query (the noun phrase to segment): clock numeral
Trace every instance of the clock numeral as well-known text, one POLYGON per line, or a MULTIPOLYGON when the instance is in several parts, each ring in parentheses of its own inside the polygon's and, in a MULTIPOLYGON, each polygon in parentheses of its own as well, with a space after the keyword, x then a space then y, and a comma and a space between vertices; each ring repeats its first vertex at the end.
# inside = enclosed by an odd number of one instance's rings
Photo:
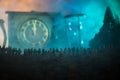
POLYGON ((21 29, 21 32, 25 31, 23 30, 25 29, 21 29))
POLYGON ((37 20, 32 20, 32 23, 35 24, 36 24, 37 20))
POLYGON ((46 32, 45 35, 48 36, 48 32, 46 32))
POLYGON ((46 29, 44 29, 43 32, 46 33, 47 33, 46 29))
POLYGON ((44 38, 45 39, 48 37, 45 35, 44 38))
POLYGON ((19 30, 23 32, 25 28, 24 26, 19 30))
POLYGON ((46 38, 43 38, 42 41, 45 42, 46 40, 46 38))
POLYGON ((28 26, 28 23, 25 23, 24 25, 25 27, 28 26))

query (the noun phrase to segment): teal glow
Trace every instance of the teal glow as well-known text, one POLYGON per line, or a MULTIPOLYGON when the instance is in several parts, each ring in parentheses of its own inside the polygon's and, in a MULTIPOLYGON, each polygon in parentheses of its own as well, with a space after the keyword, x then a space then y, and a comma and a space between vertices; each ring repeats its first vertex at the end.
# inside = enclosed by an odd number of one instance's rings
POLYGON ((76 32, 73 33, 75 37, 77 34, 76 32))
POLYGON ((106 9, 106 5, 107 6, 104 0, 100 1, 102 0, 74 0, 76 1, 72 0, 68 1, 62 0, 58 0, 59 2, 57 3, 56 1, 57 6, 58 5, 62 3, 62 5, 58 6, 58 9, 56 6, 56 10, 60 12, 62 12, 63 15, 72 14, 82 13, 85 15, 79 18, 80 20, 80 22, 78 22, 78 17, 73 17, 69 18, 67 22, 68 24, 69 25, 65 27, 67 27, 70 32, 71 30, 71 34, 74 34, 75 36, 74 32, 78 32, 77 31, 80 27, 81 32, 80 30, 80 33, 77 33, 78 35, 81 34, 81 38, 82 38, 84 42, 83 47, 89 47, 89 41, 94 37, 96 33, 98 33, 100 28, 102 27, 103 23, 104 13, 106 9), (79 27, 78 29, 78 25, 80 25, 79 27))
POLYGON ((81 24, 80 29, 83 29, 83 26, 81 24))
POLYGON ((68 25, 71 26, 71 22, 69 22, 68 25))
POLYGON ((109 6, 111 8, 115 18, 117 14, 117 17, 118 15, 120 19, 120 0, 57 0, 55 3, 55 5, 52 5, 51 10, 56 10, 54 11, 62 12, 63 15, 73 14, 80 13, 86 14, 82 17, 80 17, 80 21, 78 24, 77 19, 78 18, 74 17, 71 18, 67 21, 72 23, 71 24, 70 26, 75 26, 71 28, 68 29, 71 31, 76 31, 76 29, 73 29, 77 27, 77 24, 81 25, 81 22, 83 27, 81 31, 81 36, 84 42, 83 47, 89 47, 89 45, 88 45, 90 40, 93 38, 94 38, 95 34, 97 34, 102 26, 103 24, 103 20, 105 11, 107 6, 109 6))
POLYGON ((82 39, 81 44, 84 44, 84 41, 82 39))

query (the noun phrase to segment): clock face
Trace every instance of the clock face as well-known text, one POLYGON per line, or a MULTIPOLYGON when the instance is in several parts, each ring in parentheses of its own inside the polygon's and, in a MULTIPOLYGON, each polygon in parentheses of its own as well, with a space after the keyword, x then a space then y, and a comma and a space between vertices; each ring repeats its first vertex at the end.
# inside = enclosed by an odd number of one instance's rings
POLYGON ((43 46, 46 42, 47 41, 49 36, 48 31, 49 33, 47 26, 41 21, 37 19, 31 19, 23 23, 21 27, 20 27, 17 35, 20 41, 22 41, 23 45, 24 45, 28 47, 32 47, 43 46))

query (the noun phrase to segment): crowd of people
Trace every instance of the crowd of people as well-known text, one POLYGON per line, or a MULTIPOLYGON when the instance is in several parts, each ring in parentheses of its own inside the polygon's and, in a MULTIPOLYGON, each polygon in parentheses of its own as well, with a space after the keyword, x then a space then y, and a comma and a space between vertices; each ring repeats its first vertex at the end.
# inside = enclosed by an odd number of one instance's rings
POLYGON ((78 48, 72 47, 74 48, 66 48, 62 49, 64 48, 58 48, 60 49, 56 48, 45 49, 43 48, 44 49, 39 48, 41 49, 36 49, 30 48, 32 49, 26 49, 22 50, 19 48, 20 49, 8 47, 7 48, 3 47, 0 46, 0 55, 1 55, 5 56, 3 55, 10 56, 16 55, 27 56, 34 56, 34 55, 38 56, 43 55, 54 54, 58 55, 59 54, 64 55, 68 54, 66 55, 78 55, 84 53, 91 53, 89 52, 97 53, 101 51, 109 51, 111 49, 116 49, 118 48, 110 47, 104 47, 100 48, 102 47, 96 49, 88 48, 78 48))
POLYGON ((119 51, 120 53, 120 48, 115 48, 111 47, 94 49, 88 48, 87 49, 81 48, 72 48, 58 49, 52 48, 48 50, 42 49, 26 49, 22 51, 21 49, 12 48, 8 48, 0 47, 0 71, 1 75, 0 76, 0 80, 8 80, 12 79, 21 80, 26 80, 30 79, 37 80, 87 80, 91 79, 96 80, 114 80, 115 77, 119 77, 118 73, 119 73, 120 62, 119 58, 120 56, 119 51))

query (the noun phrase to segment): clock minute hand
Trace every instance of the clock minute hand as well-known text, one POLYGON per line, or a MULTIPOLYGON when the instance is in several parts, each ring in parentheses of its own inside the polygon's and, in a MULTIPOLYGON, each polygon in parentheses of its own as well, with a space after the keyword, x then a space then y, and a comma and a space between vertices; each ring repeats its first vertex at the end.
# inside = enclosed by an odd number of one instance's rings
POLYGON ((33 24, 32 31, 33 29, 34 36, 36 36, 36 20, 33 24))

